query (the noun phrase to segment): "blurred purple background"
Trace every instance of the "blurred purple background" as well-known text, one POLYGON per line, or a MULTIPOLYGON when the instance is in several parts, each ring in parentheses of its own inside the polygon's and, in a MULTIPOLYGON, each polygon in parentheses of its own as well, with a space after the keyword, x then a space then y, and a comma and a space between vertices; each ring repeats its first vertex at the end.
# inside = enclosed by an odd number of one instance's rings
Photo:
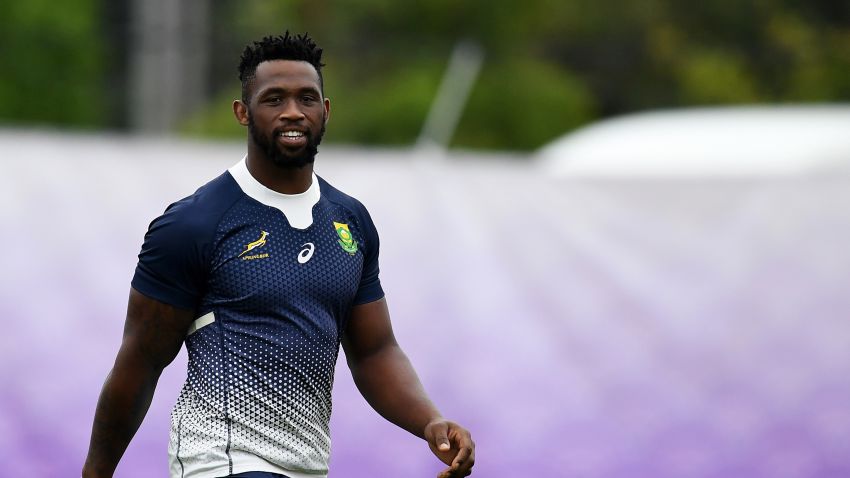
MULTIPOLYGON (((845 176, 703 179, 554 179, 524 162, 484 155, 446 158, 410 151, 327 148, 317 157, 316 172, 366 203, 380 231, 382 277, 398 338, 443 414, 469 426, 478 445, 475 477, 850 477, 850 180, 845 176)), ((129 283, 146 226, 167 204, 188 194, 242 157, 244 145, 4 130, 0 134, 4 173, 0 177, 0 221, 3 264, 0 274, 0 380, 0 476, 78 477, 85 456, 96 399, 120 343, 129 283)), ((332 477, 433 476, 442 468, 423 442, 383 421, 357 393, 341 355, 334 392, 332 477)), ((185 375, 185 351, 162 376, 153 405, 118 470, 118 477, 165 477, 169 414, 185 375)))

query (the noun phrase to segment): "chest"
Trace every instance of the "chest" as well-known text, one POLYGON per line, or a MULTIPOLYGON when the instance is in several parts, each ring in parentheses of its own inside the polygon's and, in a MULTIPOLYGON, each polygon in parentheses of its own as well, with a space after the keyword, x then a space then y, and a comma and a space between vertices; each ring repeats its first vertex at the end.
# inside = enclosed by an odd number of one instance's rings
POLYGON ((356 223, 340 208, 317 206, 313 210, 313 224, 305 229, 292 228, 280 210, 264 206, 257 206, 234 211, 221 224, 209 281, 211 294, 218 300, 260 311, 273 311, 293 309, 307 313, 344 311, 350 304, 357 291, 362 273, 364 252, 362 235, 356 223))

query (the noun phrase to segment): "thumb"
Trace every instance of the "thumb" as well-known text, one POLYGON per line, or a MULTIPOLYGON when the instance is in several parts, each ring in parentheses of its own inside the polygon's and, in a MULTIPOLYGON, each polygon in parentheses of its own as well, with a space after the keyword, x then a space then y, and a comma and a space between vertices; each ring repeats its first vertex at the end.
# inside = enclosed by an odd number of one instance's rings
POLYGON ((448 451, 450 448, 450 444, 447 436, 448 430, 448 426, 445 421, 441 421, 436 423, 432 426, 431 431, 433 438, 433 443, 436 448, 441 451, 448 451))

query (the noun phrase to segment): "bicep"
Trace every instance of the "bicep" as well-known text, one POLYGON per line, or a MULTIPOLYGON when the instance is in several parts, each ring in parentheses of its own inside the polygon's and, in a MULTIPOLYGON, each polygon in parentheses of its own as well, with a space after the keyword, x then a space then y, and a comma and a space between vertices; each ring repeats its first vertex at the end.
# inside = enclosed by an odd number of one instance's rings
POLYGON ((194 311, 178 308, 146 296, 131 287, 121 349, 121 354, 126 354, 143 361, 150 366, 161 369, 168 365, 175 358, 181 347, 187 332, 194 318, 194 311))
POLYGON ((375 301, 354 306, 344 334, 342 342, 348 360, 362 359, 380 351, 386 347, 397 345, 393 331, 385 297, 375 301))

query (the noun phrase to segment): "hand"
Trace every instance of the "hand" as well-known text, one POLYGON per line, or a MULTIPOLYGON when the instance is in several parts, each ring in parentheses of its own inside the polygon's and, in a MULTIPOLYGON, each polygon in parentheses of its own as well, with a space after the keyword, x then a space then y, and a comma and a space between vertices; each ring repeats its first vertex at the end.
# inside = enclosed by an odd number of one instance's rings
POLYGON ((471 438, 470 432, 463 427, 453 422, 438 418, 428 423, 424 430, 424 436, 432 452, 443 462, 450 466, 439 474, 437 478, 456 478, 471 475, 475 459, 475 445, 471 438))

